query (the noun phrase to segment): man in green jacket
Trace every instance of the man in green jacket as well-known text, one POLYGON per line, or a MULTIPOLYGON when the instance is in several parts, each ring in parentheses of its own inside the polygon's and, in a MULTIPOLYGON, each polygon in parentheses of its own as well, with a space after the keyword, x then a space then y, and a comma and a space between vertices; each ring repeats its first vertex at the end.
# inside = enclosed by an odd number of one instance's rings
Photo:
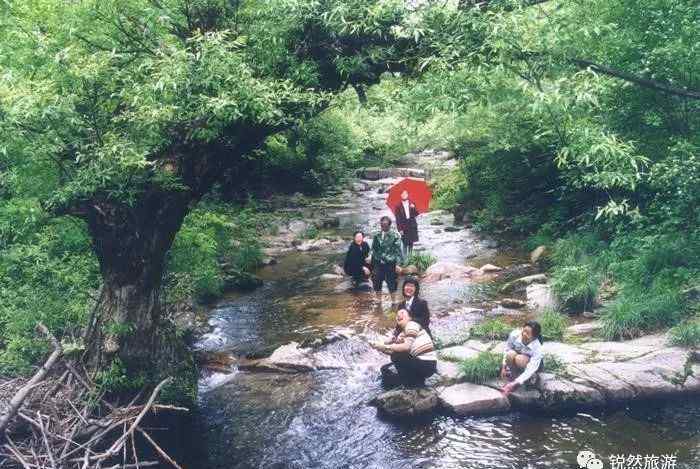
POLYGON ((386 282, 388 288, 392 298, 393 303, 395 299, 395 293, 397 289, 397 276, 400 270, 398 265, 403 259, 401 238, 397 231, 391 229, 392 221, 388 216, 383 216, 380 221, 381 231, 373 236, 371 251, 373 270, 373 288, 378 295, 381 293, 383 282, 386 282))

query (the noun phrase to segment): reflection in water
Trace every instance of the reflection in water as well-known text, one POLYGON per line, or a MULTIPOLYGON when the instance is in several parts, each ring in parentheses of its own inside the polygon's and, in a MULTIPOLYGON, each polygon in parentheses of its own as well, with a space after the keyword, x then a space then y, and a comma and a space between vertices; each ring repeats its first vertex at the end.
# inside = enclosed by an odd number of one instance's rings
MULTIPOLYGON (((677 454, 679 468, 688 469, 700 466, 700 400, 656 406, 645 404, 607 412, 552 417, 544 415, 515 414, 486 418, 455 418, 443 416, 402 423, 383 421, 367 402, 381 391, 377 369, 387 358, 369 348, 365 340, 390 327, 387 298, 378 301, 372 293, 348 291, 347 287, 317 280, 339 262, 343 253, 292 254, 279 259, 279 264, 261 271, 266 285, 254 292, 226 300, 211 312, 211 348, 239 356, 268 353, 277 346, 293 341, 310 343, 338 332, 350 337, 318 346, 317 352, 326 362, 343 367, 311 373, 287 374, 239 372, 229 376, 217 375, 203 377, 201 399, 200 438, 191 443, 201 451, 192 466, 200 469, 297 468, 575 468, 578 450, 590 449, 606 462, 612 454, 677 454)), ((441 260, 461 262, 477 253, 484 253, 468 231, 446 233, 439 227, 429 225, 429 217, 421 217, 421 238, 441 260)), ((488 287, 447 280, 422 288, 434 313, 476 303, 488 297, 488 287)), ((340 222, 343 234, 383 214, 368 207, 349 212, 340 222)), ((476 319, 467 315, 446 327, 458 330, 476 319)))

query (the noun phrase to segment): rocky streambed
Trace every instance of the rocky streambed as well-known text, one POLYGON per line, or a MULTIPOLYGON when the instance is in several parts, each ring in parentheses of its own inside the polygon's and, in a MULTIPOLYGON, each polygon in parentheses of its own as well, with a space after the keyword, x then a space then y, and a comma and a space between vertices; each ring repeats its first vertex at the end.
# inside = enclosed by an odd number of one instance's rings
POLYGON ((384 191, 400 177, 425 175, 455 164, 448 153, 410 154, 405 168, 364 170, 346 191, 290 209, 303 215, 281 227, 277 236, 268 240, 268 264, 257 273, 264 283, 256 291, 228 296, 209 315, 210 330, 197 344, 209 361, 202 372, 199 419, 192 444, 204 449, 193 468, 302 467, 571 467, 579 450, 588 449, 599 454, 648 452, 677 454, 680 467, 696 467, 700 459, 700 406, 693 396, 700 393, 699 366, 692 351, 669 346, 663 334, 620 343, 596 340, 596 320, 573 321, 562 342, 545 341, 546 359, 556 356, 557 370, 546 370, 533 385, 519 389, 507 399, 497 390, 502 384, 496 381, 479 384, 465 383, 458 362, 486 350, 502 353, 503 341, 485 341, 469 336, 470 327, 486 319, 500 317, 516 325, 554 302, 547 277, 530 258, 456 223, 451 215, 437 210, 419 217, 421 241, 417 249, 431 253, 438 260, 422 277, 422 296, 429 301, 433 317, 433 332, 441 344, 439 370, 423 391, 383 390, 379 381, 379 366, 388 360, 366 344, 391 328, 393 313, 388 296, 377 298, 367 290, 353 290, 338 268, 353 229, 375 230, 380 216, 387 213, 384 191))

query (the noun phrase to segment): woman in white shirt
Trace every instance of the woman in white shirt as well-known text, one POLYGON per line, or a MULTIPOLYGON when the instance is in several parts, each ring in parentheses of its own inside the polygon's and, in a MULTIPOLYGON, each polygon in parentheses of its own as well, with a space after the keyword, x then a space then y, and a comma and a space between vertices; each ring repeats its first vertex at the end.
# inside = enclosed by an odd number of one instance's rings
POLYGON ((527 321, 521 329, 516 329, 510 333, 506 343, 501 370, 501 377, 511 381, 500 389, 504 394, 508 395, 529 380, 537 372, 542 370, 543 366, 543 358, 541 328, 540 324, 536 321, 527 321), (513 380, 514 374, 518 376, 513 380))
POLYGON ((425 379, 436 372, 437 357, 431 337, 418 323, 412 320, 408 311, 401 308, 397 313, 396 323, 401 332, 397 336, 393 336, 386 342, 375 342, 369 345, 380 351, 391 356, 392 363, 382 366, 382 376, 388 375, 386 368, 393 364, 397 371, 401 382, 408 385, 423 386, 425 379))

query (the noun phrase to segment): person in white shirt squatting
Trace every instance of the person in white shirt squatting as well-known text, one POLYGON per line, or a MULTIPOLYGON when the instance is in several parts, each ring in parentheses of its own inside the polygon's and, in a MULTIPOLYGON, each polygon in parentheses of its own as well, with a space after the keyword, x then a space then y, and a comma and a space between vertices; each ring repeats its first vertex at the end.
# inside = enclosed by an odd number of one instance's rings
POLYGON ((539 371, 543 370, 543 357, 541 327, 537 321, 527 321, 521 329, 516 329, 511 332, 506 342, 501 371, 501 377, 509 382, 500 389, 506 396, 528 381, 539 371))

